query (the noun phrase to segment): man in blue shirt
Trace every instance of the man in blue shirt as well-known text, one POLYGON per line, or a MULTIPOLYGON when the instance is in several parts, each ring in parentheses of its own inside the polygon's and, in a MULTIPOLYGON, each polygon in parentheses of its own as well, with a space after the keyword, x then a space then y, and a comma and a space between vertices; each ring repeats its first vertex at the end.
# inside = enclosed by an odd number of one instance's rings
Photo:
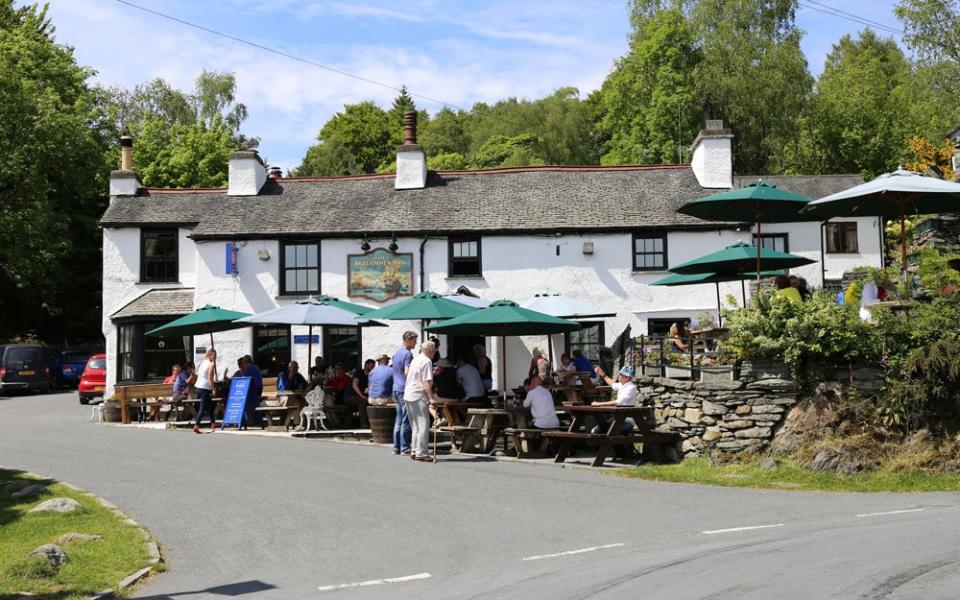
POLYGON ((396 416, 393 437, 393 453, 400 455, 410 455, 412 431, 406 409, 404 398, 404 392, 407 370, 413 359, 412 349, 416 346, 418 335, 412 331, 408 331, 403 334, 403 342, 394 354, 392 366, 393 372, 392 382, 393 390, 392 394, 396 407, 396 416))
POLYGON ((393 369, 388 365, 390 358, 387 354, 381 354, 376 357, 377 364, 368 375, 368 384, 367 393, 369 405, 385 405, 392 399, 393 379, 393 369))
POLYGON ((241 376, 250 378, 250 386, 249 384, 244 410, 244 422, 263 427, 263 422, 260 414, 256 412, 255 408, 259 405, 263 390, 263 384, 261 372, 253 363, 251 356, 246 355, 239 360, 241 368, 241 376))
POLYGON ((590 360, 582 354, 580 350, 576 349, 571 352, 577 372, 588 372, 593 373, 593 366, 590 360))

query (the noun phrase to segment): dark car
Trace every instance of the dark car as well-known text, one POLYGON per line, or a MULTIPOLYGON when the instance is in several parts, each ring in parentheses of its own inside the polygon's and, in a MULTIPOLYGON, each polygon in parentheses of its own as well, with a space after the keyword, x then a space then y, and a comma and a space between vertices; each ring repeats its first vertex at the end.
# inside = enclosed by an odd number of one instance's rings
POLYGON ((4 394, 14 391, 34 391, 49 392, 51 388, 51 379, 49 369, 45 363, 43 349, 40 345, 32 344, 8 344, 0 346, 0 393, 4 394))
POLYGON ((97 397, 103 397, 105 392, 106 370, 106 354, 95 354, 89 358, 82 373, 78 386, 79 404, 88 404, 91 399, 97 397))
POLYGON ((50 366, 53 383, 58 387, 77 387, 84 369, 91 354, 90 352, 76 351, 67 351, 58 352, 50 366))

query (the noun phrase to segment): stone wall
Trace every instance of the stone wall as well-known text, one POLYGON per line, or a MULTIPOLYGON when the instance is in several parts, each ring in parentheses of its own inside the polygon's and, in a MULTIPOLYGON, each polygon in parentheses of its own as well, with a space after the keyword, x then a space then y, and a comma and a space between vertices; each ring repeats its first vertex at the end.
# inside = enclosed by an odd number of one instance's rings
POLYGON ((681 449, 684 456, 699 455, 709 450, 713 453, 735 454, 765 450, 770 444, 777 429, 785 419, 787 412, 797 401, 797 392, 793 382, 780 379, 767 379, 753 382, 743 381, 705 383, 661 378, 638 378, 640 398, 643 404, 654 406, 658 429, 679 433, 683 438, 681 449))

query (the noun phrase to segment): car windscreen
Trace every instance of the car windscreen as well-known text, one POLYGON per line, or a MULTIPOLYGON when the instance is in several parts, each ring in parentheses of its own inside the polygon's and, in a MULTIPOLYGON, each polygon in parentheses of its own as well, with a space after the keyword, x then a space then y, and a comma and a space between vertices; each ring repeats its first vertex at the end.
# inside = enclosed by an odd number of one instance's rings
POLYGON ((12 347, 7 349, 3 358, 6 365, 17 367, 28 365, 38 366, 42 363, 41 352, 39 348, 19 347, 12 347))
POLYGON ((91 358, 87 364, 87 368, 94 369, 106 369, 106 362, 105 358, 91 358))

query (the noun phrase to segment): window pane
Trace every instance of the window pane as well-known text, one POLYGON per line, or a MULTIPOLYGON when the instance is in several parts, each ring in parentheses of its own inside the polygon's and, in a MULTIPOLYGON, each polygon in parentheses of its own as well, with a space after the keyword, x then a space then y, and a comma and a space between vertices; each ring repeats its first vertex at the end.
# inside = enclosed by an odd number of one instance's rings
POLYGON ((296 285, 296 270, 287 270, 285 274, 285 291, 291 292, 295 291, 296 285))
POLYGON ((308 287, 308 291, 314 291, 318 290, 318 270, 314 269, 311 269, 307 271, 308 281, 307 280, 308 287))
POLYGON ((654 250, 658 252, 662 252, 663 250, 663 241, 661 238, 657 238, 653 240, 654 242, 654 250))
POLYGON ((284 251, 285 256, 284 257, 286 267, 294 267, 296 262, 296 247, 292 245, 286 245, 284 251))
POLYGON ((312 244, 307 246, 307 267, 318 267, 318 249, 317 245, 312 244))
POLYGON ((462 256, 462 244, 458 243, 454 243, 453 246, 453 256, 454 258, 458 258, 462 256))
POLYGON ((643 251, 643 239, 639 238, 634 241, 635 247, 635 252, 638 253, 643 251))
POLYGON ((296 291, 305 291, 307 288, 307 275, 305 270, 297 270, 297 276, 296 291))
POLYGON ((307 250, 305 245, 299 245, 295 247, 297 251, 296 266, 298 267, 302 267, 306 266, 307 260, 307 250))
POLYGON ((469 256, 473 257, 477 257, 478 253, 477 242, 470 242, 469 245, 469 256))

